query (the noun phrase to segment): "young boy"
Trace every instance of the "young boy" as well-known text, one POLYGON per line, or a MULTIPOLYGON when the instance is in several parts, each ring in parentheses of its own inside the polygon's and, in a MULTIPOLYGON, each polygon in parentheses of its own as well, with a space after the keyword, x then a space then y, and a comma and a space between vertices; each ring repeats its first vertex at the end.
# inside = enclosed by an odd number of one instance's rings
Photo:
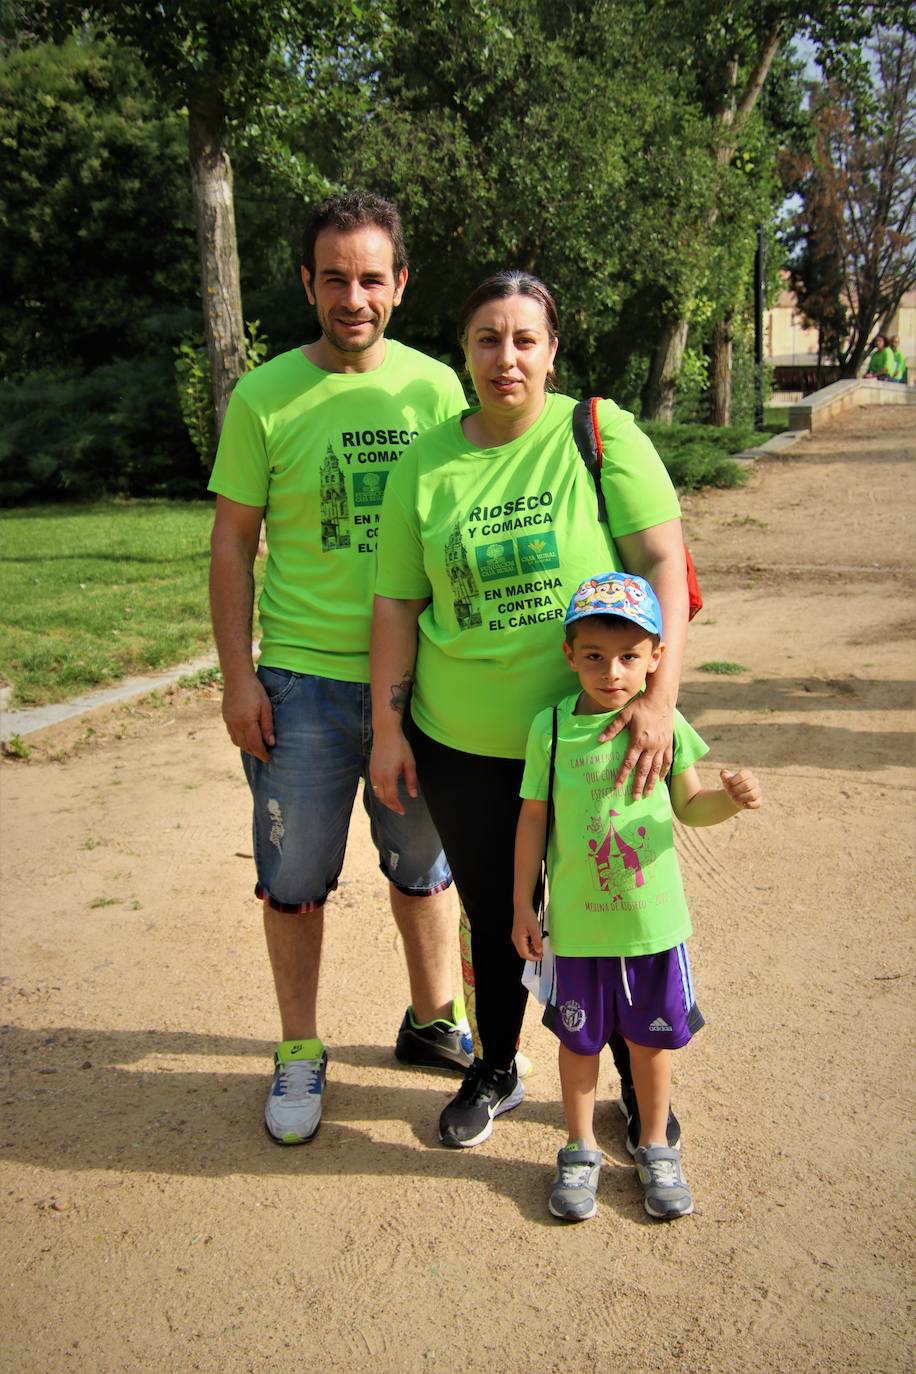
MULTIPOLYGON (((560 1039, 559 1066, 569 1143, 561 1150, 548 1210, 563 1219, 582 1220, 595 1216, 601 1154, 594 1135, 593 1120, 600 1052, 614 1031, 623 1036, 629 1049, 641 1128, 635 1161, 649 1216, 666 1220, 686 1215, 694 1209, 677 1150, 668 1148, 666 1138, 671 1079, 671 1051, 685 1045, 704 1022, 695 1005, 685 939, 692 933, 673 841, 671 813, 692 827, 716 824, 762 804, 759 783, 749 771, 721 772, 722 788, 703 788, 693 765, 708 749, 693 728, 676 712, 670 783, 633 802, 631 782, 619 790, 613 784, 629 739, 627 730, 605 745, 598 740, 609 719, 642 690, 664 653, 660 604, 647 581, 628 574, 606 573, 583 582, 567 609, 564 654, 582 689, 558 703, 548 868, 550 885, 548 932, 556 960, 553 986, 543 1021, 560 1039)), ((536 717, 529 732, 516 845, 514 944, 524 959, 537 961, 543 948, 533 897, 545 848, 553 711, 545 710, 536 717)))

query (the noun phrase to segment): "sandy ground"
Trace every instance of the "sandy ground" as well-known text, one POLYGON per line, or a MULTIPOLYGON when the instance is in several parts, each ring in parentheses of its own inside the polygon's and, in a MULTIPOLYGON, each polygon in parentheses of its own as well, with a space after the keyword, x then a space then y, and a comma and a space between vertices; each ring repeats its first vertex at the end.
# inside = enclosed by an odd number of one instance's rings
POLYGON ((605 1155, 598 1219, 575 1227, 552 1221, 544 1206, 555 1153, 563 1141, 553 1041, 530 1010, 524 1046, 536 1062, 525 1103, 477 1150, 458 1153, 437 1147, 434 1123, 456 1080, 396 1066, 390 1049, 406 998, 402 961, 360 815, 328 928, 321 1015, 331 1060, 324 1126, 310 1147, 271 1147, 260 1124, 275 1029, 272 993, 252 885, 247 795, 213 697, 173 695, 57 729, 28 762, 3 765, 3 1063, 0 1205, 0 1371, 23 1374, 69 1371, 339 1371, 546 1374, 550 1371, 905 1371, 914 1367, 905 1304, 913 1269, 911 1158, 913 811, 913 554, 916 412, 859 410, 785 457, 758 465, 745 489, 694 496, 684 510, 708 605, 691 630, 682 706, 712 745, 711 765, 753 765, 766 785, 766 810, 717 829, 680 836, 695 926, 694 971, 708 1027, 677 1060, 676 1096, 697 1212, 679 1224, 653 1224, 644 1213, 605 1070, 599 1131, 605 1155), (737 660, 747 671, 731 678, 698 671, 707 660, 737 660))

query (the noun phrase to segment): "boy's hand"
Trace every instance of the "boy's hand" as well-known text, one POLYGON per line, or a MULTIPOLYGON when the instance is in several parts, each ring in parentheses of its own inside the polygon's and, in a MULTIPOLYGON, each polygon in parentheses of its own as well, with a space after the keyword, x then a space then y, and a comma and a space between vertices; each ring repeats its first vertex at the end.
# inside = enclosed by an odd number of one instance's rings
POLYGON ((528 961, 535 962, 542 957, 542 941, 539 920, 532 907, 527 910, 515 913, 512 931, 512 941, 519 955, 528 961))
POLYGON ((759 809, 762 804, 762 792, 759 782, 753 773, 746 769, 731 773, 723 768, 720 772, 720 777, 725 790, 734 804, 743 809, 759 809))

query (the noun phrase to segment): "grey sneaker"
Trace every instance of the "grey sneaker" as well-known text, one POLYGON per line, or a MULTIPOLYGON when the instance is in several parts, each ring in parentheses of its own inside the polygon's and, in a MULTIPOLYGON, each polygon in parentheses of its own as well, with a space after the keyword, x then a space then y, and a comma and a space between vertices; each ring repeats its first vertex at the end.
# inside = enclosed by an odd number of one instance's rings
POLYGON ((298 1145, 312 1140, 320 1125, 328 1055, 319 1039, 305 1040, 280 1042, 275 1053, 275 1073, 265 1107, 265 1127, 271 1138, 280 1145, 298 1145))
POLYGON ((601 1152, 589 1149, 576 1142, 559 1150, 557 1157, 557 1173, 548 1203, 550 1214, 565 1220, 579 1221, 593 1218, 598 1210, 596 1197, 601 1165, 601 1152))
POLYGON ((634 1157, 637 1172, 644 1191, 644 1203, 646 1212, 653 1218, 669 1220, 689 1215, 693 1212, 692 1198, 684 1175, 679 1151, 668 1147, 651 1145, 637 1148, 634 1157))

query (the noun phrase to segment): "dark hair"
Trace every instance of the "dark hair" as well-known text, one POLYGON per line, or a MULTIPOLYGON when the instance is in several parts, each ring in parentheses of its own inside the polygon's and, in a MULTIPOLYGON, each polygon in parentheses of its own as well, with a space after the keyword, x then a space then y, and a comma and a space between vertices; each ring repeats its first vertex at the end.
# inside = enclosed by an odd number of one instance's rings
POLYGON ((327 198, 310 209, 303 236, 301 264, 313 277, 315 272, 315 246, 318 235, 329 226, 345 232, 367 227, 376 227, 387 232, 392 245, 394 274, 396 278, 408 264, 402 224, 399 211, 394 203, 372 193, 356 191, 327 198))
MULTIPOLYGON (((478 285, 467 297, 461 307, 458 318, 458 337, 460 345, 464 349, 470 321, 477 310, 488 301, 506 299, 516 295, 525 295, 535 300, 541 305, 550 340, 558 338, 558 319, 555 301, 548 287, 537 277, 519 270, 506 270, 490 276, 478 285)), ((547 386, 556 386, 556 375, 552 366, 547 373, 547 386)))
MULTIPOLYGON (((565 639, 568 645, 572 645, 581 622, 586 619, 600 619, 604 622, 612 622, 618 625, 631 627, 635 625, 640 628, 636 622, 625 616, 614 615, 613 613, 598 612, 589 616, 581 616, 565 625, 565 639)), ((648 630, 645 631, 646 636, 651 638, 655 647, 661 642, 659 636, 648 630)))
POLYGON ((873 347, 877 348, 879 339, 882 344, 886 346, 887 342, 887 336, 881 333, 875 335, 873 343, 873 347))

